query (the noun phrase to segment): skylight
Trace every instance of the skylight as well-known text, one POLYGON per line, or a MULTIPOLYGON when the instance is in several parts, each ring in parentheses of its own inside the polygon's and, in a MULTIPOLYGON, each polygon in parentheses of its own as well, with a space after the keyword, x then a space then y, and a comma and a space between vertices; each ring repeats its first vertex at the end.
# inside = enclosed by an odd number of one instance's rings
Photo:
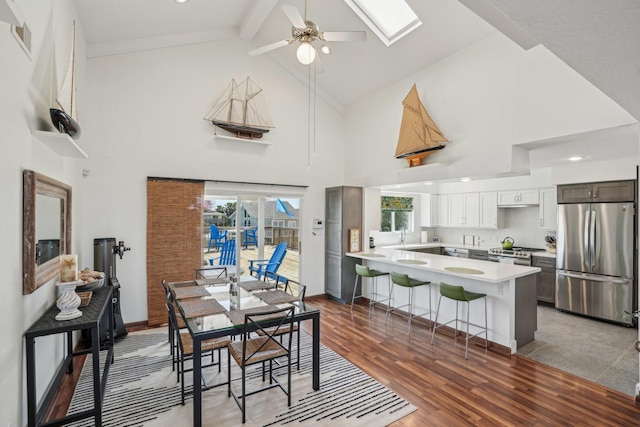
POLYGON ((410 7, 405 0, 344 0, 354 11, 387 46, 400 39, 421 25, 422 23, 410 7))

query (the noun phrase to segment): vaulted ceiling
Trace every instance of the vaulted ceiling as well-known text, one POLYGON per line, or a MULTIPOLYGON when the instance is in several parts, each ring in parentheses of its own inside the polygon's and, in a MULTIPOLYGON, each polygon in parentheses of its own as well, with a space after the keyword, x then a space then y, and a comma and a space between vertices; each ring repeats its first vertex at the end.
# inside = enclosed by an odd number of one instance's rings
MULTIPOLYGON (((640 118, 640 36, 640 4, 635 0, 617 0, 613 2, 598 0, 542 0, 534 2, 522 0, 407 0, 424 24, 403 39, 388 47, 381 42, 342 0, 190 0, 184 4, 178 4, 173 0, 75 0, 88 47, 89 57, 215 40, 236 39, 247 40, 248 49, 289 38, 292 26, 281 8, 281 4, 292 4, 304 16, 313 21, 324 31, 368 31, 367 42, 331 42, 332 53, 321 58, 323 72, 317 75, 317 86, 340 111, 363 97, 412 74, 500 30, 514 41, 523 45, 540 42, 569 65, 599 88, 636 118, 640 118)), ((295 43, 266 54, 304 82, 309 71, 295 59, 295 43)))

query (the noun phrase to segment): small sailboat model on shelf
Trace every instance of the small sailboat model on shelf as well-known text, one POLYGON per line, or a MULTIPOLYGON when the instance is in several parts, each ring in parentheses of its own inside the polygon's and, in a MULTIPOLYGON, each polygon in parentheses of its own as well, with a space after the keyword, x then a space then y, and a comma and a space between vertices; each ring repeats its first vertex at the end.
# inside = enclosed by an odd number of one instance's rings
POLYGON ((75 107, 75 20, 73 24, 72 40, 69 60, 66 71, 65 76, 56 96, 56 103, 58 108, 50 108, 50 116, 53 124, 60 133, 66 133, 74 139, 79 139, 81 131, 80 126, 77 121, 75 107))
POLYGON ((427 112, 419 97, 415 83, 403 101, 404 108, 399 136, 395 156, 397 158, 405 158, 410 167, 418 166, 422 165, 424 158, 435 153, 445 147, 450 141, 447 140, 427 112))
POLYGON ((216 126, 234 134, 239 138, 248 139, 259 139, 273 127, 264 99, 263 90, 248 77, 239 83, 233 79, 225 91, 216 102, 214 106, 204 118, 216 126))

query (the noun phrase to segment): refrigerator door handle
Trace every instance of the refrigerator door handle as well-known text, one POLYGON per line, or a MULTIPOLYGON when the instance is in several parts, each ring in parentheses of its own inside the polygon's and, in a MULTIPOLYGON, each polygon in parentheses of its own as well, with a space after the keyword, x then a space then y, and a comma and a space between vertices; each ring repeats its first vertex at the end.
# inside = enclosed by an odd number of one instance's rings
POLYGON ((618 279, 606 276, 598 276, 586 274, 581 274, 559 271, 556 273, 560 276, 579 279, 617 284, 628 284, 630 281, 630 279, 618 279))
POLYGON ((584 244, 583 251, 585 259, 587 265, 591 266, 590 237, 590 217, 591 211, 586 209, 585 213, 584 228, 584 234, 583 238, 584 244))
POLYGON ((596 211, 592 209, 591 213, 590 224, 590 265, 592 270, 596 270, 596 266, 598 258, 596 252, 597 243, 599 243, 596 238, 596 233, 600 231, 597 227, 597 221, 600 219, 596 217, 596 211))

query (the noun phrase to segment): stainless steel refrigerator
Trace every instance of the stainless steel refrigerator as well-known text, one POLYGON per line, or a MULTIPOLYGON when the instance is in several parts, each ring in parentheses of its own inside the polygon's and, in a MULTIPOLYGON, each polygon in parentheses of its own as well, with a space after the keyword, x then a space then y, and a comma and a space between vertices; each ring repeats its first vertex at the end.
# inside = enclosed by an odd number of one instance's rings
POLYGON ((625 312, 632 312, 634 305, 634 205, 631 201, 623 203, 592 203, 562 204, 558 205, 557 259, 556 282, 556 308, 572 312, 626 324, 633 324, 632 316, 625 316, 625 312))

